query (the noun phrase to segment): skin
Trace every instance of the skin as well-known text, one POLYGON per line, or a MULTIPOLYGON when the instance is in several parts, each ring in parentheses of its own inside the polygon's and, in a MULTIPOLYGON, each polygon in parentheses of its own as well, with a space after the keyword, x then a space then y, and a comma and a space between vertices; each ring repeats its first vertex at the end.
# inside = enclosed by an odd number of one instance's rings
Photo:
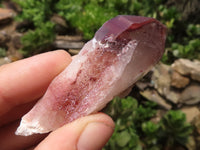
POLYGON ((101 149, 107 142, 111 136, 113 132, 114 128, 114 123, 110 117, 102 113, 93 114, 79 119, 60 128, 54 131, 49 134, 39 134, 26 137, 22 136, 16 136, 14 133, 19 125, 20 119, 22 116, 30 110, 40 97, 42 97, 51 81, 63 70, 68 66, 72 59, 70 55, 66 52, 62 50, 57 51, 49 52, 31 57, 26 59, 5 65, 0 67, 0 140, 0 150, 20 150, 24 149, 29 150, 33 149, 38 150, 97 150, 101 149))

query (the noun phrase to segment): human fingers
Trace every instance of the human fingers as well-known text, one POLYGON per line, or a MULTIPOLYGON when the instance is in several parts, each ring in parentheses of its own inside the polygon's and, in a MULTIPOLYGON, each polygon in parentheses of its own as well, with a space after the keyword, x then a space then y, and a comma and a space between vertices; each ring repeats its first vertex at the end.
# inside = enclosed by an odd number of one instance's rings
POLYGON ((35 149, 36 150, 100 150, 107 142, 111 136, 114 130, 114 123, 110 117, 102 113, 97 113, 99 114, 95 114, 81 118, 58 129, 48 135, 35 149))
POLYGON ((23 136, 16 136, 15 133, 16 129, 19 124, 19 121, 16 121, 16 122, 9 124, 0 128, 0 149, 3 150, 24 150, 32 146, 34 146, 38 144, 39 142, 45 138, 47 134, 37 134, 30 136, 27 137, 23 136))
POLYGON ((33 102, 28 103, 17 106, 9 111, 5 114, 1 116, 0 117, 0 127, 10 123, 14 121, 19 120, 19 118, 20 118, 29 111, 30 111, 30 109, 34 106, 37 101, 33 101, 33 102))
POLYGON ((0 116, 1 116, 12 109, 13 108, 18 105, 24 104, 35 100, 39 98, 43 95, 49 84, 55 76, 59 74, 71 61, 71 57, 67 52, 60 50, 57 51, 49 52, 31 57, 26 59, 22 60, 0 67, 0 116))

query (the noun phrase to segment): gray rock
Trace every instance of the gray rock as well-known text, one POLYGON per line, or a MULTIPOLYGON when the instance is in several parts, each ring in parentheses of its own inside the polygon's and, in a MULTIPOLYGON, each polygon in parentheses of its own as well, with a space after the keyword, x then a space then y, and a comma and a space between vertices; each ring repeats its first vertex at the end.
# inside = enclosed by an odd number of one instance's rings
POLYGON ((10 9, 0 8, 0 24, 3 24, 8 22, 13 18, 14 14, 14 12, 10 9))
POLYGON ((51 16, 51 20, 54 24, 55 22, 55 28, 54 28, 57 34, 61 34, 62 35, 67 34, 68 30, 68 26, 64 18, 60 16, 57 14, 53 14, 52 18, 51 16))
MULTIPOLYGON (((200 136, 200 114, 198 114, 194 119, 192 122, 196 128, 197 131, 200 136)), ((200 140, 200 139, 199 138, 199 140, 200 140)))
POLYGON ((194 150, 198 149, 196 145, 196 141, 194 136, 190 136, 189 135, 188 140, 186 144, 186 146, 187 150, 194 150))
POLYGON ((134 84, 139 88, 139 89, 143 91, 147 88, 149 87, 153 88, 154 87, 154 83, 150 81, 153 81, 151 80, 153 72, 153 70, 150 71, 141 79, 134 84))
POLYGON ((136 81, 136 85, 139 89, 143 91, 144 89, 148 87, 148 85, 146 83, 138 81, 137 83, 136 81))
POLYGON ((0 58, 0 66, 11 62, 11 60, 7 57, 2 57, 4 58, 0 58))
POLYGON ((187 59, 179 59, 175 61, 173 65, 172 63, 172 68, 178 72, 183 75, 185 75, 192 76, 190 77, 194 80, 200 81, 200 61, 191 61, 187 59))
POLYGON ((181 75, 177 72, 176 71, 172 71, 171 78, 171 86, 172 86, 176 88, 183 88, 187 86, 189 84, 190 80, 190 79, 181 75))
POLYGON ((60 35, 58 36, 56 36, 56 40, 69 41, 82 41, 83 40, 82 36, 76 35, 71 36, 67 35, 62 36, 60 35))
POLYGON ((173 107, 165 101, 155 90, 146 90, 142 92, 139 93, 142 95, 142 96, 151 101, 155 102, 162 107, 167 110, 171 109, 173 107))
POLYGON ((184 90, 181 94, 179 101, 182 103, 190 105, 199 103, 200 101, 200 86, 196 84, 193 84, 191 85, 184 89, 184 90))
POLYGON ((171 90, 171 78, 170 74, 171 70, 170 66, 169 66, 161 63, 157 65, 156 66, 153 71, 154 71, 152 77, 152 83, 154 84, 154 88, 157 90, 160 95, 162 95, 168 100, 175 104, 177 104, 180 97, 180 93, 179 93, 175 91, 171 90))
POLYGON ((80 36, 57 36, 53 44, 55 48, 60 49, 81 49, 85 43, 81 41, 82 39, 82 37, 80 36))
POLYGON ((158 92, 162 95, 166 95, 167 94, 165 93, 169 91, 170 83, 171 82, 169 73, 170 69, 170 66, 160 63, 158 65, 157 64, 153 70, 152 81, 152 82, 154 86, 155 90, 156 88, 158 92))
POLYGON ((19 49, 23 47, 22 46, 21 40, 22 34, 20 33, 13 33, 12 38, 12 44, 15 49, 19 49))
POLYGON ((194 107, 185 107, 181 108, 181 111, 185 113, 186 115, 186 121, 188 122, 192 122, 195 117, 200 114, 200 112, 197 106, 192 106, 194 107))
POLYGON ((85 42, 72 42, 61 40, 56 40, 56 42, 55 40, 53 44, 55 48, 62 49, 81 49, 83 47, 84 43, 85 42))
POLYGON ((159 122, 164 115, 166 114, 167 110, 159 109, 158 109, 155 116, 152 118, 151 117, 151 121, 155 123, 159 123, 159 122))
POLYGON ((196 145, 197 143, 196 149, 199 149, 200 147, 200 114, 198 114, 194 119, 192 122, 193 126, 194 124, 195 130, 197 133, 195 135, 196 145))
POLYGON ((175 91, 177 91, 169 90, 168 92, 166 92, 165 96, 167 100, 169 100, 171 102, 175 104, 178 104, 179 103, 179 99, 180 99, 180 93, 175 91), (168 93, 168 94, 167 94, 168 93))
POLYGON ((80 51, 80 49, 69 49, 68 52, 72 55, 77 55, 80 51))
POLYGON ((66 23, 65 19, 57 14, 53 14, 52 18, 51 16, 51 21, 55 23, 56 24, 60 25, 64 27, 68 27, 66 23))
POLYGON ((10 37, 6 32, 1 30, 0 33, 0 46, 3 47, 5 46, 8 41, 9 43, 10 37))

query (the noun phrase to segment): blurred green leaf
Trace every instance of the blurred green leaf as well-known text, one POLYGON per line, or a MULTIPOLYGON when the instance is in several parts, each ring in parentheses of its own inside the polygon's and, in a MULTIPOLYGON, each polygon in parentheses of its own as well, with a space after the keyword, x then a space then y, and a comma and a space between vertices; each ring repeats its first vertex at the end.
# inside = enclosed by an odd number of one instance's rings
POLYGON ((123 147, 130 141, 131 137, 129 133, 125 130, 125 131, 120 132, 116 138, 116 143, 117 141, 118 146, 123 147))
POLYGON ((181 145, 186 146, 187 142, 188 142, 188 138, 191 134, 193 130, 192 126, 186 122, 186 118, 184 112, 171 110, 167 113, 161 119, 159 123, 154 123, 150 120, 156 113, 156 104, 152 102, 147 102, 140 104, 138 104, 137 100, 129 96, 130 97, 119 99, 121 98, 115 98, 108 106, 109 110, 112 108, 112 111, 108 111, 107 108, 107 113, 113 117, 114 115, 114 120, 116 125, 114 134, 113 135, 108 143, 104 148, 104 150, 108 149, 111 150, 115 150, 120 149, 124 150, 128 149, 132 149, 134 150, 139 149, 158 150, 164 147, 172 147, 177 144, 181 145), (111 115, 110 112, 115 112, 115 110, 117 108, 117 115, 113 113, 111 115))
POLYGON ((142 131, 147 135, 153 135, 158 131, 159 127, 159 125, 154 123, 150 121, 146 122, 145 121, 142 125, 142 131))
POLYGON ((193 128, 190 124, 186 122, 186 117, 184 113, 180 111, 175 111, 171 110, 161 119, 160 126, 161 126, 160 133, 161 138, 165 141, 167 141, 168 144, 172 145, 176 143, 183 145, 186 145, 189 135, 192 133, 193 129, 193 128))
POLYGON ((41 28, 37 28, 37 29, 33 31, 34 30, 29 30, 21 39, 23 46, 23 50, 25 55, 29 55, 32 54, 37 50, 39 52, 43 49, 47 47, 48 45, 52 43, 55 37, 54 30, 54 24, 50 22, 46 22, 45 24, 41 24, 41 28))
POLYGON ((6 49, 1 47, 0 48, 0 57, 5 57, 6 55, 6 49))

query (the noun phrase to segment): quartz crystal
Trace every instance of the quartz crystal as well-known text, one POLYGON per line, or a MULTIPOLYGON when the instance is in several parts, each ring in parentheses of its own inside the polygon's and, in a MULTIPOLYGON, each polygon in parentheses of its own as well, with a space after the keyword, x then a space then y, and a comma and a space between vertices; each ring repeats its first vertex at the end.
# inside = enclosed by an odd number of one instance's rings
POLYGON ((30 111, 22 117, 21 123, 16 132, 17 135, 30 135, 36 133, 46 133, 55 130, 63 125, 83 116, 100 111, 111 100, 132 85, 149 71, 160 59, 164 51, 166 35, 166 27, 158 21, 152 18, 137 16, 126 16, 120 15, 106 22, 96 33, 93 39, 86 43, 78 55, 73 60, 69 66, 52 81, 44 95, 30 111))

